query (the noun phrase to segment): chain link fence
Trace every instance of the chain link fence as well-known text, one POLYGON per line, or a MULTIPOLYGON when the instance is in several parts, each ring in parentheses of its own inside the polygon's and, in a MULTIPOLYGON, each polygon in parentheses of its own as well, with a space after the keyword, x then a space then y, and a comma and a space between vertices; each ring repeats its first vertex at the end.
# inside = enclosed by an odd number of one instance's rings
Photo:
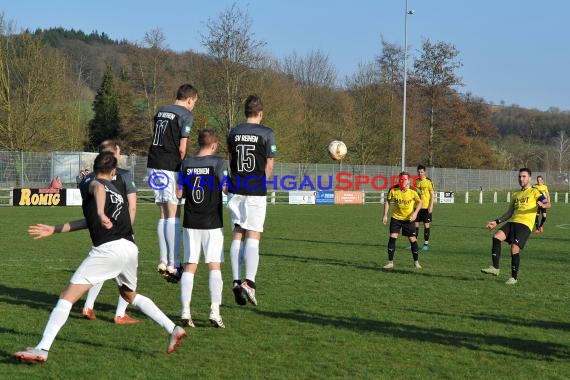
MULTIPOLYGON (((400 172, 400 168, 392 166, 351 165, 340 162, 328 164, 276 163, 274 169, 274 178, 268 180, 268 190, 359 190, 370 192, 386 190, 391 184, 392 178, 400 172)), ((41 153, 14 151, 0 151, 0 189, 21 188, 46 188, 54 177, 59 176, 65 187, 77 187, 77 178, 81 170, 86 168, 91 170, 96 153, 82 152, 59 152, 41 153)), ((436 191, 460 192, 469 191, 491 191, 512 190, 518 188, 517 171, 509 171, 474 169, 428 168, 427 172, 434 184, 436 191)), ((146 170, 147 157, 138 156, 123 156, 118 166, 131 171, 136 184, 142 190, 149 189, 146 170)), ((561 173, 555 172, 534 172, 533 176, 542 175, 550 189, 561 191, 570 191, 569 171, 561 173)), ((413 176, 416 172, 416 167, 406 167, 413 176)))

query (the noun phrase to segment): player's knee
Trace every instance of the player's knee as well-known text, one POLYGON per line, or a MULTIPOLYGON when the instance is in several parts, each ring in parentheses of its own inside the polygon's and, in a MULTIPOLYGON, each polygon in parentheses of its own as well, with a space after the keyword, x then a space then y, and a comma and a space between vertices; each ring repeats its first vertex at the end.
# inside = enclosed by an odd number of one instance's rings
POLYGON ((119 287, 119 291, 122 298, 126 301, 132 304, 134 299, 136 295, 136 292, 123 285, 124 286, 119 287))

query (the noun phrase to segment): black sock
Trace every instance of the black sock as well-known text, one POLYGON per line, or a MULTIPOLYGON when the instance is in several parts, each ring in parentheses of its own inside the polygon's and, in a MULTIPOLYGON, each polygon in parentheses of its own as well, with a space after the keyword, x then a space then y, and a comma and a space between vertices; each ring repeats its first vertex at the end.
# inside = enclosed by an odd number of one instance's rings
POLYGON ((418 261, 418 254, 419 248, 417 240, 413 242, 411 242, 411 250, 413 258, 414 261, 418 261))
POLYGON ((544 224, 546 220, 546 216, 544 217, 543 217, 540 223, 540 227, 542 227, 544 224))
POLYGON ((396 238, 394 238, 390 237, 388 243, 388 259, 389 261, 393 261, 394 256, 395 252, 396 242, 396 238))
POLYGON ((511 267, 512 277, 515 279, 517 279, 518 271, 520 263, 520 256, 519 254, 515 254, 511 256, 511 267))
POLYGON ((426 228, 424 228, 424 244, 427 244, 428 240, 429 242, 430 236, 430 228, 428 227, 426 228))
POLYGON ((419 235, 419 227, 416 227, 415 231, 416 235, 417 238, 419 235))
POLYGON ((501 248, 501 242, 498 238, 493 238, 492 243, 492 258, 493 266, 494 268, 499 269, 500 262, 501 248))

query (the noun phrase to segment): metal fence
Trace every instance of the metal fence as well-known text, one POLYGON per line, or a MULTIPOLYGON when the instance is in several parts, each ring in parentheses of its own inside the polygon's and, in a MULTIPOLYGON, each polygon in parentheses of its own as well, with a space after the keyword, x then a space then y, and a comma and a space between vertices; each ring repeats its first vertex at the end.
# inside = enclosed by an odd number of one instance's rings
MULTIPOLYGON (((400 168, 395 166, 349 165, 342 162, 327 164, 276 163, 274 169, 274 178, 268 182, 268 190, 317 190, 332 186, 331 190, 337 190, 340 185, 342 190, 362 190, 368 192, 380 191, 389 186, 391 178, 399 173, 400 168)), ((96 154, 87 152, 57 152, 41 153, 14 151, 0 151, 0 188, 39 188, 48 186, 52 178, 59 176, 65 187, 76 187, 76 177, 83 168, 91 169, 96 154)), ((427 168, 428 175, 432 180, 437 191, 449 191, 453 192, 483 190, 511 190, 517 188, 517 171, 509 171, 474 169, 427 168)), ((131 171, 136 184, 141 190, 148 189, 146 168, 147 158, 139 156, 123 156, 119 166, 131 171)), ((569 173, 547 172, 537 172, 532 175, 542 175, 550 188, 565 191, 570 190, 569 173)), ((413 176, 416 172, 415 167, 406 168, 413 176)))

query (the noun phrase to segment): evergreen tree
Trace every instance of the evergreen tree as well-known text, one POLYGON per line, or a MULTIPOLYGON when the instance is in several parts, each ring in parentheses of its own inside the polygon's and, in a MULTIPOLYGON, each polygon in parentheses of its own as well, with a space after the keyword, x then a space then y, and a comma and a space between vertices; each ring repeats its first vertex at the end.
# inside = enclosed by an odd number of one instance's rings
POLYGON ((114 79, 114 75, 111 67, 107 66, 106 70, 103 77, 101 85, 94 100, 93 105, 94 117, 89 123, 89 140, 87 150, 93 150, 104 140, 118 137, 120 130, 119 105, 118 94, 114 79))

